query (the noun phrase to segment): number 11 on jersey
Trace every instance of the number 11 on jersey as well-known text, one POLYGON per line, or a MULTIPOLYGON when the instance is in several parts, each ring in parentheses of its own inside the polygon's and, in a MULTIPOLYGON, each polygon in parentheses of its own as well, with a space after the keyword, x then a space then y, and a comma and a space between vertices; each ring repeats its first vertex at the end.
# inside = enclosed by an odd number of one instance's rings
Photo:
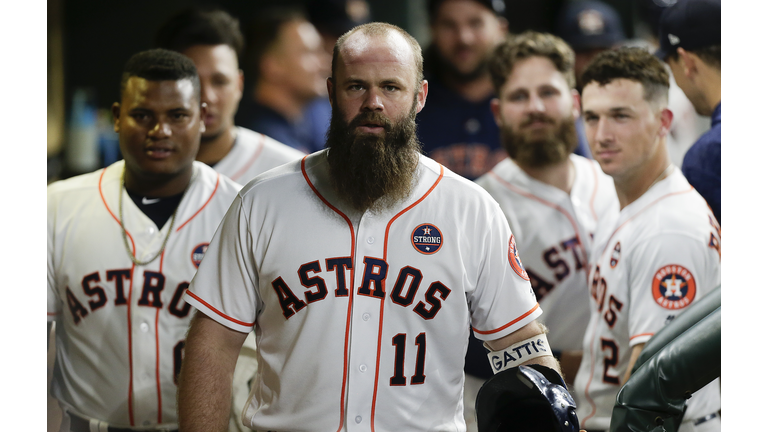
MULTIPOLYGON (((392 339, 392 344, 395 348, 394 370, 394 374, 390 379, 390 386, 402 386, 406 385, 406 379, 404 370, 405 356, 407 337, 404 333, 396 334, 392 339)), ((414 374, 410 380, 410 385, 423 384, 426 378, 424 374, 426 347, 426 334, 422 332, 415 339, 415 345, 418 346, 414 374)))

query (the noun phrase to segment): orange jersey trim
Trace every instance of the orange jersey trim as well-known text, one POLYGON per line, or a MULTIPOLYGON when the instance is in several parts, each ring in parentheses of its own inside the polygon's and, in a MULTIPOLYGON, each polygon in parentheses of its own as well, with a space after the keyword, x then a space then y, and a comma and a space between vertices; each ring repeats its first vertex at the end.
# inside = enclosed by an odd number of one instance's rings
MULTIPOLYGON (((127 332, 128 350, 129 372, 128 399, 128 408, 130 425, 135 426, 133 410, 133 374, 132 351, 132 334, 131 330, 132 326, 131 313, 132 307, 132 294, 135 266, 132 262, 131 269, 131 276, 126 310, 127 318, 127 332)), ((99 178, 98 186, 99 194, 106 209, 112 217, 125 232, 131 243, 132 249, 132 253, 135 257, 135 243, 131 235, 121 222, 115 215, 109 207, 103 193, 102 185, 104 176, 108 168, 104 168, 99 178)), ((119 193, 122 194, 122 185, 119 193)))
POLYGON ((156 342, 155 346, 156 350, 156 382, 157 386, 158 408, 158 424, 162 424, 162 391, 161 387, 160 364, 160 353, 159 330, 159 318, 161 309, 158 309, 156 313, 155 324, 155 332, 156 342))
POLYGON ((597 196, 598 186, 598 175, 597 170, 593 163, 590 163, 590 167, 592 168, 594 181, 593 182, 594 185, 593 192, 590 202, 590 207, 592 215, 596 222, 598 218, 594 205, 597 196))
POLYGON ((655 334, 653 333, 641 333, 643 334, 638 334, 630 337, 630 341, 631 341, 636 338, 646 336, 652 336, 655 334))
POLYGON ((612 239, 620 229, 622 229, 625 225, 645 211, 664 199, 676 195, 687 193, 695 190, 691 185, 689 189, 670 193, 662 196, 650 203, 645 207, 629 218, 616 228, 609 238, 604 247, 603 251, 601 252, 600 259, 604 256, 606 250, 607 250, 612 239))
POLYGON ((217 191, 219 186, 220 180, 221 175, 217 173, 217 179, 216 184, 213 191, 207 200, 200 209, 199 209, 186 221, 175 230, 178 232, 200 213, 210 202, 217 191))
POLYGON ((261 144, 258 148, 254 153, 254 154, 239 171, 234 174, 231 178, 233 181, 237 181, 253 164, 257 160, 261 153, 265 145, 265 140, 264 135, 259 133, 260 138, 259 143, 261 144))
MULTIPOLYGON (((537 196, 527 192, 508 182, 492 170, 489 174, 504 186, 511 191, 527 198, 531 199, 556 210, 562 214, 567 218, 573 229, 577 239, 578 239, 580 248, 584 258, 588 260, 588 255, 583 241, 580 236, 579 226, 570 214, 562 207, 556 204, 543 199, 537 196)), ((588 264, 586 262, 584 266, 586 268, 588 264)))
MULTIPOLYGON (((694 190, 691 185, 690 189, 670 193, 662 196, 655 200, 617 227, 611 235, 606 243, 606 245, 600 255, 600 260, 606 251, 611 243, 611 240, 621 228, 640 214, 659 202, 664 199, 671 196, 686 193, 694 190)), ((594 375, 594 371, 596 364, 594 360, 590 366, 590 376, 585 387, 584 396, 592 407, 592 412, 581 421, 585 422, 596 414, 596 405, 589 395, 589 391, 594 375)), ((595 345, 594 341, 597 333, 597 329, 594 329, 592 336, 592 341, 590 344, 590 348, 592 355, 592 359, 594 359, 595 355, 594 351, 595 345)), ((631 337, 630 340, 635 337, 642 336, 642 335, 636 335, 631 337)))
POLYGON ((240 325, 248 327, 252 327, 255 323, 247 323, 230 317, 217 309, 206 302, 201 298, 188 289, 187 289, 186 293, 201 303, 205 306, 210 310, 229 321, 240 325))
POLYGON ((533 313, 539 308, 539 304, 537 302, 532 309, 526 312, 522 315, 506 324, 498 328, 491 330, 486 331, 482 331, 472 327, 473 331, 479 334, 483 334, 484 335, 496 333, 505 329, 509 327, 522 320, 533 313))
MULTIPOLYGON (((380 314, 378 338, 378 344, 376 366, 372 404, 371 417, 371 430, 376 431, 374 426, 380 368, 380 363, 384 315, 384 308, 386 301, 382 298, 380 309, 380 314)), ((430 195, 444 177, 444 167, 440 164, 440 173, 438 178, 426 193, 420 198, 412 204, 401 211, 392 218, 387 225, 385 233, 383 260, 386 262, 387 258, 388 242, 389 231, 394 221, 407 212, 414 208, 430 195)))
POLYGON ((354 296, 355 256, 355 234, 353 225, 350 219, 342 212, 325 199, 312 183, 306 171, 306 160, 308 156, 304 156, 301 161, 301 168, 302 174, 307 184, 319 199, 327 206, 342 217, 347 223, 350 230, 351 242, 351 249, 350 254, 352 261, 350 284, 344 347, 343 360, 343 367, 340 404, 340 418, 339 425, 337 432, 341 431, 344 425, 346 385, 348 362, 349 341, 351 322, 351 314, 354 296))

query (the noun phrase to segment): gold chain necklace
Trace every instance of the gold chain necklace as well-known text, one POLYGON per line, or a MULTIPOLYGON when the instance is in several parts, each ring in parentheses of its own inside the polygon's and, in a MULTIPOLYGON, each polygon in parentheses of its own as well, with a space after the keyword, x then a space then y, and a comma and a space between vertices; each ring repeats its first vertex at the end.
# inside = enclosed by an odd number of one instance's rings
POLYGON ((668 176, 668 175, 672 173, 674 169, 674 165, 670 163, 667 167, 654 181, 648 188, 647 191, 657 183, 668 176))
POLYGON ((181 199, 175 209, 171 219, 170 226, 162 245, 158 252, 150 259, 142 262, 137 259, 132 252, 128 240, 127 231, 125 228, 123 220, 123 190, 125 183, 124 178, 125 168, 124 166, 121 178, 119 196, 119 219, 124 245, 128 254, 132 261, 137 266, 145 266, 151 263, 161 255, 167 244, 174 225, 176 215, 185 194, 195 177, 191 178, 184 191, 181 199))

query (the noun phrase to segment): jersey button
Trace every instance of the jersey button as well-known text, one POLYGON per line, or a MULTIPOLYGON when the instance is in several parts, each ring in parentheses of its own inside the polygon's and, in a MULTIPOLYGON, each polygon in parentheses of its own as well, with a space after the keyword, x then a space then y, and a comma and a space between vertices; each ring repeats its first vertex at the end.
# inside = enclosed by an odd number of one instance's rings
POLYGON ((147 228, 147 234, 152 235, 156 232, 155 228, 150 226, 150 227, 147 228))
POLYGON ((368 237, 367 242, 369 244, 373 244, 375 240, 375 238, 373 237, 368 237))
POLYGON ((367 370, 367 366, 363 364, 364 365, 360 365, 359 370, 362 372, 366 372, 367 370))
POLYGON ((359 424, 360 423, 362 422, 362 417, 360 416, 356 416, 355 418, 355 422, 359 424))
POLYGON ((370 314, 366 312, 362 315, 362 319, 365 321, 368 321, 370 318, 370 314))
POLYGON ((146 323, 141 323, 140 326, 141 331, 147 333, 149 329, 149 325, 146 323))

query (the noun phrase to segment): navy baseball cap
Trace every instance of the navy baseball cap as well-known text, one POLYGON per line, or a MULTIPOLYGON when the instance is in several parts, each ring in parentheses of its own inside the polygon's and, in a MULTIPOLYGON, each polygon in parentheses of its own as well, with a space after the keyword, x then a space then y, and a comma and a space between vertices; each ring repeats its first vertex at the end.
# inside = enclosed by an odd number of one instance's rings
MULTIPOLYGON (((486 7, 498 16, 502 16, 503 17, 505 13, 506 5, 504 0, 472 0, 481 4, 486 7)), ((430 20, 434 20, 438 9, 446 0, 429 0, 427 5, 428 13, 430 20)))
POLYGON ((665 9, 661 16, 659 24, 659 49, 655 52, 656 56, 663 60, 676 51, 679 46, 687 51, 721 44, 721 0, 679 0, 678 2, 665 9))
POLYGON ((575 51, 592 49, 609 48, 627 39, 619 14, 614 8, 604 2, 588 0, 589 1, 577 1, 569 2, 562 10, 559 17, 557 31, 560 37, 568 43, 575 51))
POLYGON ((309 21, 321 32, 337 36, 340 36, 356 26, 370 22, 370 12, 367 0, 310 0, 305 6, 309 21))

